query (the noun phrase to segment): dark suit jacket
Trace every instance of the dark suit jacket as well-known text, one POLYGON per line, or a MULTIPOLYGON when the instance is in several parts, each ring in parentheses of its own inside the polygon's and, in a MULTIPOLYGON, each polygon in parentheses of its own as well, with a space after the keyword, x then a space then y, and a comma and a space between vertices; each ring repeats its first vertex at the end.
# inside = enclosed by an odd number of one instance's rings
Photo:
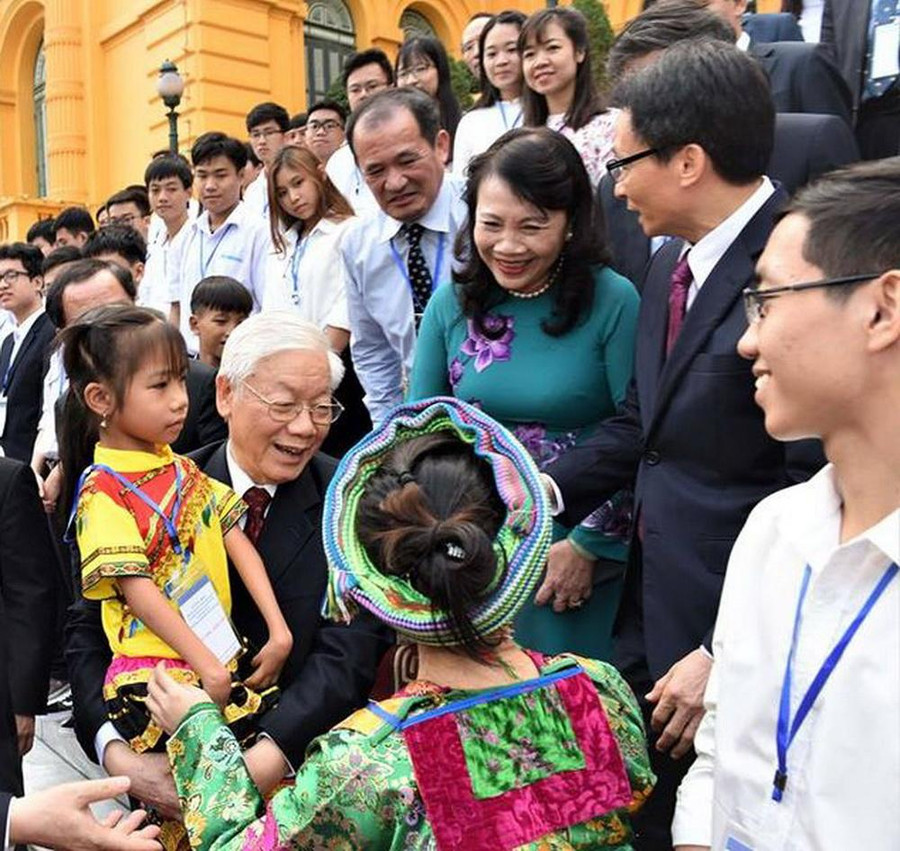
POLYGON ((47 522, 38 494, 35 477, 27 465, 11 459, 0 459, 0 789, 19 794, 21 779, 13 713, 34 716, 45 709, 55 635, 54 630, 46 628, 55 616, 57 573, 47 522))
POLYGON ((189 399, 188 414, 179 437, 172 445, 173 451, 178 454, 186 454, 200 448, 227 438, 227 426, 217 411, 215 397, 215 387, 216 371, 209 366, 197 360, 191 359, 188 365, 186 387, 189 399))
POLYGON ((748 52, 760 65, 768 77, 776 111, 784 113, 791 112, 830 114, 843 118, 850 127, 852 120, 852 95, 839 70, 832 60, 828 49, 822 45, 793 42, 751 43, 748 52))
POLYGON ((776 214, 788 196, 777 190, 731 245, 700 290, 668 359, 664 358, 670 277, 683 244, 676 239, 656 253, 648 268, 640 309, 635 360, 635 375, 621 410, 546 470, 561 488, 566 510, 560 521, 573 526, 620 488, 635 484, 635 509, 642 532, 642 558, 631 557, 619 621, 619 632, 643 627, 642 652, 654 680, 703 641, 709 646, 727 561, 733 543, 753 506, 768 494, 793 482, 786 445, 771 439, 765 431, 763 413, 755 404, 751 363, 738 356, 735 345, 747 326, 740 292, 752 281, 756 261, 765 245, 776 214))
MULTIPOLYGON (((855 138, 844 120, 831 115, 780 113, 776 117, 774 145, 767 172, 772 179, 778 181, 787 192, 791 194, 824 173, 858 160, 859 153, 855 138)), ((612 256, 612 268, 631 280, 640 290, 650 254, 650 241, 643 232, 636 214, 628 210, 624 202, 614 197, 612 179, 607 174, 601 181, 597 192, 607 243, 612 256)))
MULTIPOLYGON (((319 616, 326 585, 326 562, 321 533, 323 496, 336 465, 332 458, 318 454, 297 480, 278 486, 257 545, 277 599, 294 637, 293 649, 281 677, 283 692, 279 703, 260 723, 295 767, 301 763, 308 743, 364 704, 374 681, 377 665, 391 642, 389 631, 369 616, 357 617, 350 626, 327 622, 319 616)), ((99 605, 80 599, 70 608, 66 653, 74 699, 76 733, 87 755, 95 760, 94 737, 107 718, 100 688, 111 657, 99 618, 99 605)), ((235 570, 231 567, 232 617, 239 632, 260 648, 267 638, 265 624, 235 570)), ((224 443, 206 447, 192 456, 209 476, 230 485, 224 443)))
POLYGON ((858 108, 864 85, 868 44, 868 25, 871 8, 870 0, 825 0, 822 23, 821 41, 830 51, 852 95, 854 111, 858 108))
POLYGON ((761 14, 748 14, 744 16, 742 22, 743 28, 750 36, 753 42, 803 41, 803 33, 795 17, 789 13, 763 13, 761 14))
MULTIPOLYGON (((42 406, 43 376, 47 352, 55 334, 55 328, 47 315, 43 313, 35 322, 24 339, 12 365, 9 379, 6 422, 0 443, 6 456, 26 462, 30 462, 42 406)), ((0 377, 5 373, 13 346, 13 339, 11 333, 0 346, 0 377)))

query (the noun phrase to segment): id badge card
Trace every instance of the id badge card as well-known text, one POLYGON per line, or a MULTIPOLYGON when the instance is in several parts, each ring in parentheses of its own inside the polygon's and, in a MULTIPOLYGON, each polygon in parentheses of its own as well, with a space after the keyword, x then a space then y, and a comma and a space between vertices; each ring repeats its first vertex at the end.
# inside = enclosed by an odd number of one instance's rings
POLYGON ((900 74, 900 17, 890 22, 876 26, 874 32, 873 47, 871 63, 871 78, 876 79, 895 76, 900 74))
POLYGON ((755 841, 748 831, 733 821, 729 821, 725 833, 725 841, 722 847, 723 851, 755 851, 756 847, 755 841))
POLYGON ((242 648, 239 640, 209 578, 204 574, 178 589, 174 597, 178 605, 183 618, 189 627, 223 665, 227 665, 240 654, 242 648))

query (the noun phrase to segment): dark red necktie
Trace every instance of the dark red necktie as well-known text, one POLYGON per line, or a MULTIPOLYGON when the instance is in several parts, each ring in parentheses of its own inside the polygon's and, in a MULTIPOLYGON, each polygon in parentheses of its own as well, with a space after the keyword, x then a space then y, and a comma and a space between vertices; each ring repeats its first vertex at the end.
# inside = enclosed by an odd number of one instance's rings
POLYGON ((244 493, 243 498, 248 506, 244 531, 246 535, 255 546, 262 531, 266 511, 272 498, 263 487, 253 486, 244 493))
POLYGON ((669 306, 666 345, 666 355, 668 356, 680 332, 685 316, 689 289, 693 278, 688 262, 688 253, 685 254, 674 267, 671 278, 668 301, 669 306))

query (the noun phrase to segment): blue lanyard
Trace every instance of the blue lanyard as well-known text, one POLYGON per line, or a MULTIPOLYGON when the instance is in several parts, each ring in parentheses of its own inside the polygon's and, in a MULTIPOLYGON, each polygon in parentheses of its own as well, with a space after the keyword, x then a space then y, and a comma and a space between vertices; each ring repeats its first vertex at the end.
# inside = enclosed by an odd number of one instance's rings
POLYGON ((776 741, 778 765, 773 781, 772 800, 781 802, 787 781, 787 757, 789 748, 813 705, 850 642, 884 591, 899 571, 897 563, 891 563, 853 620, 826 658, 803 697, 792 722, 790 718, 790 700, 793 662, 800 632, 802 608, 811 578, 811 567, 807 565, 804 573, 795 615, 791 644, 782 685, 776 734, 776 741))
POLYGON ((309 235, 304 236, 298 235, 291 261, 290 269, 292 280, 292 297, 295 304, 299 304, 300 298, 298 283, 298 278, 299 268, 308 246, 309 235))
POLYGON ((518 115, 514 118, 511 127, 508 121, 503 101, 499 99, 497 103, 502 118, 505 130, 513 129, 516 128, 521 121, 522 117, 521 109, 518 115))
MULTIPOLYGON (((446 233, 439 233, 438 246, 435 267, 432 276, 432 293, 438 285, 440 273, 442 268, 446 233)), ((414 292, 406 264, 394 244, 393 236, 390 241, 390 246, 395 264, 403 277, 409 288, 411 293, 414 292)))
POLYGON ((404 720, 385 710, 377 703, 370 700, 367 708, 397 730, 404 730, 430 720, 447 714, 460 712, 485 703, 504 698, 525 694, 583 673, 583 668, 579 665, 536 678, 490 690, 478 695, 452 702, 404 720))
MULTIPOLYGON (((182 557, 186 565, 190 560, 190 552, 182 547, 176 525, 181 506, 181 493, 182 475, 178 463, 175 461, 175 499, 170 518, 157 503, 139 488, 119 473, 108 466, 103 464, 94 464, 85 469, 81 475, 75 492, 76 496, 72 507, 67 527, 67 535, 75 516, 81 491, 88 476, 95 470, 100 470, 109 474, 129 491, 143 501, 162 521, 174 552, 182 557)), ((71 535, 67 538, 71 542, 71 535)))
POLYGON ((215 244, 208 260, 204 261, 204 254, 205 232, 202 230, 198 230, 200 237, 200 256, 201 274, 203 278, 207 277, 207 271, 214 258, 219 247, 224 242, 228 232, 234 226, 234 222, 229 222, 224 228, 219 239, 215 244))

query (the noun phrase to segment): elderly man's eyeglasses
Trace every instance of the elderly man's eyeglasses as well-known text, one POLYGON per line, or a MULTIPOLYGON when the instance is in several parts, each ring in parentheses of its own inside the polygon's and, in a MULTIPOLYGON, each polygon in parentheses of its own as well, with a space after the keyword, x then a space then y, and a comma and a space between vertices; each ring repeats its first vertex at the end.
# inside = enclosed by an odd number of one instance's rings
POLYGON ((10 269, 0 274, 0 283, 7 286, 14 286, 16 283, 19 277, 31 278, 31 276, 28 272, 12 269, 10 269))
POLYGON ((629 166, 642 159, 655 155, 660 151, 656 148, 649 148, 623 158, 611 160, 606 163, 606 168, 611 177, 614 182, 618 182, 627 171, 629 166))
POLYGON ((433 64, 427 64, 423 63, 415 66, 401 69, 397 72, 397 77, 398 81, 403 80, 420 79, 426 75, 431 69, 435 67, 433 64))
POLYGON ((811 282, 807 282, 764 289, 754 287, 744 289, 742 293, 747 320, 750 325, 760 322, 765 316, 765 302, 787 293, 859 283, 876 279, 881 276, 880 272, 834 278, 811 282))
POLYGON ((322 121, 310 120, 306 126, 307 131, 313 134, 320 131, 328 133, 343 127, 339 121, 332 119, 322 121))
POLYGON ((241 383, 261 402, 267 407, 269 415, 276 423, 289 423, 306 411, 314 424, 322 426, 329 425, 335 422, 344 410, 343 406, 336 400, 332 399, 331 403, 320 403, 315 405, 299 404, 291 402, 278 402, 267 399, 263 396, 244 379, 241 383))

